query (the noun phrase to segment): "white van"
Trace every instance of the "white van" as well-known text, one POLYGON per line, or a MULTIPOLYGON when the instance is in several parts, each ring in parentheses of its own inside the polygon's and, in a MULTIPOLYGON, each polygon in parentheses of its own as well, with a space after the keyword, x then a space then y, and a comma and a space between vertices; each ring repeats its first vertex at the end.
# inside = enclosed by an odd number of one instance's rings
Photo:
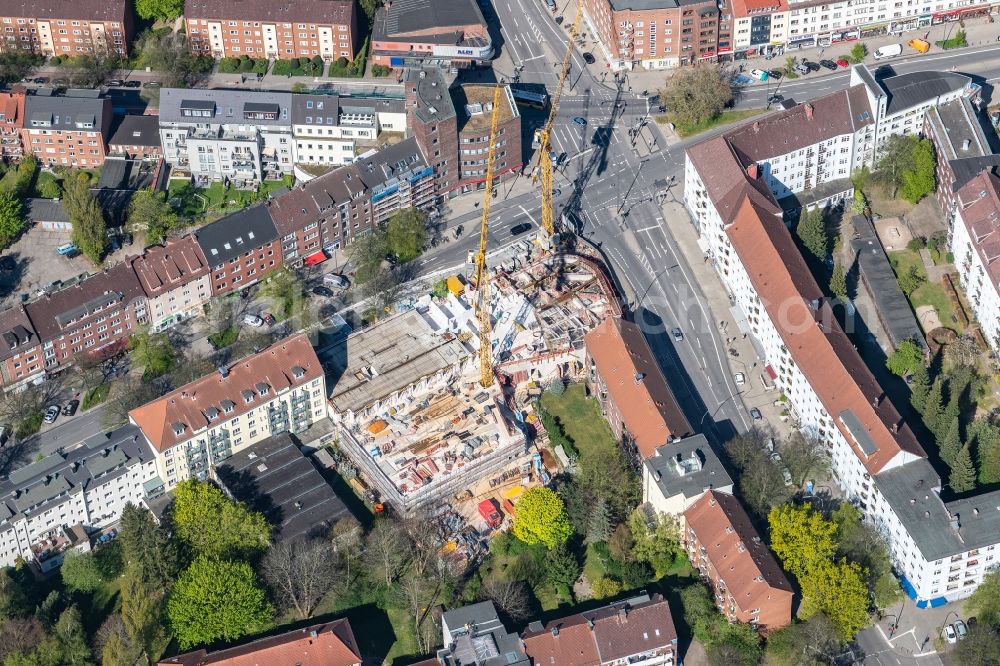
POLYGON ((348 278, 333 272, 325 274, 323 280, 324 285, 331 286, 340 289, 347 289, 350 285, 348 278))
POLYGON ((903 49, 902 44, 895 44, 884 46, 874 51, 874 59, 877 60, 894 57, 901 55, 903 49))

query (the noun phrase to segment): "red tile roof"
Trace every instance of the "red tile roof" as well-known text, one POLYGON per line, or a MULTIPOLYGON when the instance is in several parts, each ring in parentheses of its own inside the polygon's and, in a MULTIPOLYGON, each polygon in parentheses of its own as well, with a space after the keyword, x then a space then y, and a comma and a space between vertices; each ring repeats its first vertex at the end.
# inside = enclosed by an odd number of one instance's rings
POLYGON ((211 422, 205 412, 213 408, 220 413, 212 421, 223 422, 255 408, 265 402, 272 400, 277 393, 288 388, 305 384, 323 375, 323 370, 307 336, 301 333, 275 343, 265 350, 229 365, 227 377, 220 373, 212 373, 131 411, 129 417, 141 430, 156 450, 161 452, 191 437, 193 433, 209 426, 211 422), (257 384, 267 384, 268 393, 262 397, 258 395, 257 384), (222 404, 225 400, 234 404, 227 415, 222 404), (174 424, 184 425, 180 435, 175 433, 174 424), (244 391, 252 393, 248 404, 244 396, 244 391))
POLYGON ((24 108, 25 94, 23 89, 16 89, 9 92, 4 92, 0 93, 0 113, 4 114, 0 124, 10 128, 19 128, 23 127, 24 117, 24 108))
POLYGON ((168 241, 165 246, 154 246, 146 248, 143 254, 133 259, 132 264, 145 293, 149 297, 154 297, 193 281, 208 273, 210 268, 206 258, 199 245, 193 236, 188 235, 179 239, 168 241))
POLYGON ((7 17, 35 17, 43 20, 60 19, 81 19, 99 21, 114 21, 123 22, 128 4, 123 0, 114 0, 110 2, 103 0, 58 0, 51 2, 36 2, 32 0, 1 0, 0 5, 0 16, 7 17))
POLYGON ((987 170, 979 174, 958 191, 959 208, 960 218, 968 230, 971 243, 977 252, 994 286, 1000 285, 1000 238, 1000 178, 987 170))
POLYGON ((315 625, 276 636, 260 639, 244 645, 224 649, 211 653, 203 649, 164 659, 158 662, 158 666, 353 666, 359 666, 361 659, 355 639, 347 618, 315 625))
POLYGON ((669 441, 671 436, 679 438, 692 434, 691 426, 681 411, 645 338, 637 325, 619 318, 609 317, 584 336, 588 352, 606 385, 610 398, 615 404, 643 459, 656 456, 656 449, 669 441))
POLYGON ((686 529, 694 531, 697 540, 705 550, 705 554, 719 578, 724 582, 725 588, 743 612, 759 608, 762 623, 773 629, 790 624, 791 617, 792 588, 774 556, 764 544, 739 501, 727 493, 710 490, 684 513, 686 529))

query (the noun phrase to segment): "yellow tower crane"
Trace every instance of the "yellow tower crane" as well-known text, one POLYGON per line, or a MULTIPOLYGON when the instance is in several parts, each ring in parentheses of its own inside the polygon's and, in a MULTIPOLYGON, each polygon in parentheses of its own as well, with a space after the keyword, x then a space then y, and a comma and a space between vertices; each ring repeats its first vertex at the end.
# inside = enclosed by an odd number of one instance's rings
MULTIPOLYGON (((561 65, 555 90, 552 96, 550 110, 546 123, 539 131, 539 162, 541 177, 542 207, 542 226, 550 239, 554 236, 555 228, 553 202, 553 165, 551 155, 550 135, 558 110, 559 103, 568 74, 572 54, 574 48, 573 44, 582 18, 582 2, 578 2, 574 20, 569 30, 566 50, 561 65)), ((533 183, 537 178, 537 173, 533 178, 533 183)))
POLYGON ((479 330, 480 346, 481 386, 486 387, 492 386, 494 379, 492 349, 492 311, 490 301, 490 291, 489 276, 486 260, 486 250, 488 235, 488 219, 493 187, 494 163, 503 86, 499 85, 495 87, 491 116, 491 126, 489 140, 484 199, 482 206, 481 225, 478 252, 475 257, 475 276, 478 295, 477 312, 477 321, 479 330))

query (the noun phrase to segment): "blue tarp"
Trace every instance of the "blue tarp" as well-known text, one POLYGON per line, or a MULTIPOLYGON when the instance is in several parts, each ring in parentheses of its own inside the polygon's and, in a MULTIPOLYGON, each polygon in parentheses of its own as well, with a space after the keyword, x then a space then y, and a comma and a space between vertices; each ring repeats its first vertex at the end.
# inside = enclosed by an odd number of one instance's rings
MULTIPOLYGON (((905 576, 900 576, 900 582, 904 590, 908 596, 912 599, 916 599, 916 591, 915 589, 905 576)), ((919 602, 918 605, 919 608, 919 602)))

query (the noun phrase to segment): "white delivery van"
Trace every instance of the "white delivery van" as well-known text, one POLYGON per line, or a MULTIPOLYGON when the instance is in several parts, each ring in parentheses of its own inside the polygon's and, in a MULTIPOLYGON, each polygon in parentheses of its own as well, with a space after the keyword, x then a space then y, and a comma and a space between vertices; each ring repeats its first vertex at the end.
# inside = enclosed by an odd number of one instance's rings
POLYGON ((879 60, 899 56, 902 52, 903 48, 902 45, 898 43, 881 47, 875 50, 874 55, 875 60, 879 60))

